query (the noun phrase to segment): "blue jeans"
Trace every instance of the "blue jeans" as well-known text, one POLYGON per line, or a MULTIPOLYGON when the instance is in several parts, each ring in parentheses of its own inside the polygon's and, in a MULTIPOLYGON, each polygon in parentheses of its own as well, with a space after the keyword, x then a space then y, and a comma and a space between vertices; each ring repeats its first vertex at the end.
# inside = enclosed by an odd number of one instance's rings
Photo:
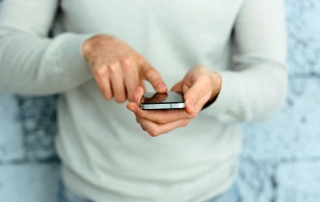
POLYGON ((207 201, 208 202, 242 202, 241 196, 237 185, 235 182, 226 192, 214 198, 207 201))
MULTIPOLYGON (((64 184, 60 181, 58 192, 58 195, 57 202, 92 202, 92 201, 82 198, 78 196, 71 191, 67 188, 66 188, 64 184)), ((208 202, 241 202, 241 197, 238 188, 236 184, 235 184, 224 193, 212 199, 207 201, 208 202)))

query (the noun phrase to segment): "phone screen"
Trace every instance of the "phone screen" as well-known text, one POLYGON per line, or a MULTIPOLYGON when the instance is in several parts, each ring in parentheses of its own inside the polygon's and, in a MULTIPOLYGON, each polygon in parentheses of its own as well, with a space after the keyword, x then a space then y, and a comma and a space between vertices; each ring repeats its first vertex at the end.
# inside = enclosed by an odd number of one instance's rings
POLYGON ((142 104, 153 104, 170 103, 183 103, 184 101, 184 99, 182 93, 178 92, 170 92, 166 93, 145 93, 142 98, 141 101, 142 104))

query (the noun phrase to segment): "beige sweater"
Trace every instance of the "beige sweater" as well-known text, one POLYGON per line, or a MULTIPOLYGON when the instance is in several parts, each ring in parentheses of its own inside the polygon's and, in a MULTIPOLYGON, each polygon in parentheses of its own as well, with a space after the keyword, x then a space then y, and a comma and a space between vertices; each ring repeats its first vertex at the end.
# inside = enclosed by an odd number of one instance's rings
POLYGON ((59 6, 57 0, 5 0, 2 4, 0 15, 0 87, 1 91, 32 95, 40 95, 61 93, 58 116, 59 124, 59 133, 56 140, 56 146, 63 163, 62 171, 63 179, 68 187, 79 195, 98 202, 109 201, 173 201, 202 201, 216 196, 224 191, 233 183, 237 170, 242 138, 239 123, 264 119, 278 111, 284 100, 286 92, 286 38, 283 0, 190 0, 186 1, 176 0, 165 1, 149 0, 62 0, 59 6), (192 66, 203 64, 222 75, 222 89, 216 101, 208 108, 202 111, 187 127, 178 129, 156 138, 152 138, 140 128, 131 112, 126 109, 125 104, 117 104, 114 100, 108 101, 103 99, 81 53, 81 45, 88 37, 102 33, 114 36, 126 42, 150 61, 161 74, 169 88, 183 77, 192 66), (54 26, 54 39, 47 38, 49 29, 54 26), (58 5, 62 11, 57 12, 58 5))

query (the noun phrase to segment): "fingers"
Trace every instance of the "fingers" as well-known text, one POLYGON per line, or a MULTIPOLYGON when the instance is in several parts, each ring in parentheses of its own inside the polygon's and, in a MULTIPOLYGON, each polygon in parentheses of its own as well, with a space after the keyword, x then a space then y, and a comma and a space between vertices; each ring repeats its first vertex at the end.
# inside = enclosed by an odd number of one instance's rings
MULTIPOLYGON (((138 87, 133 96, 135 102, 129 102, 126 107, 131 111, 135 113, 137 123, 139 123, 142 129, 148 132, 150 136, 155 137, 162 134, 166 133, 177 128, 186 126, 190 122, 191 118, 195 117, 194 113, 193 115, 188 114, 183 110, 142 110, 140 107, 140 101, 142 96, 144 92, 142 87, 138 87)), ((162 95, 156 99, 163 99, 162 95)))
POLYGON ((134 92, 137 88, 140 82, 139 79, 139 77, 137 69, 137 64, 128 59, 127 59, 122 62, 122 63, 124 75, 124 81, 127 93, 126 96, 129 101, 133 101, 133 94, 134 92))
POLYGON ((144 83, 140 81, 145 79, 149 81, 158 92, 166 92, 167 88, 158 72, 138 53, 127 44, 125 42, 110 36, 104 35, 97 35, 85 41, 82 47, 82 52, 88 64, 103 95, 107 99, 111 99, 113 95, 117 102, 124 102, 127 98, 132 101, 132 95, 137 87, 141 85, 145 89, 144 83))
POLYGON ((139 104, 135 102, 130 102, 126 105, 127 109, 128 109, 134 113, 137 113, 135 112, 139 109, 137 108, 140 108, 139 104))
MULTIPOLYGON (((166 133, 177 128, 186 126, 192 118, 196 117, 206 102, 211 98, 213 85, 211 74, 211 72, 206 66, 197 66, 190 70, 182 81, 178 82, 170 91, 182 91, 184 94, 184 98, 186 101, 186 106, 185 110, 158 110, 154 111, 144 110, 140 109, 140 100, 144 90, 141 88, 134 93, 134 101, 127 104, 128 109, 135 113, 136 117, 136 121, 140 124, 143 130, 147 131, 150 135, 154 137, 164 133, 166 133)), ((160 76, 154 68, 153 68, 148 64, 143 67, 143 71, 139 72, 141 76, 152 84, 156 90, 158 85, 162 84, 162 80, 160 76)), ((161 100, 163 98, 160 97, 155 99, 161 100)))
POLYGON ((103 95, 106 99, 111 99, 114 95, 115 100, 120 103, 124 102, 127 98, 129 101, 133 101, 133 95, 138 86, 142 87, 141 93, 145 92, 145 87, 143 79, 150 81, 154 86, 154 87, 158 86, 157 91, 160 92, 166 92, 167 88, 164 83, 159 74, 155 69, 150 66, 146 66, 140 67, 146 73, 143 73, 144 77, 139 79, 139 70, 137 61, 127 59, 129 60, 124 60, 120 63, 116 62, 108 66, 104 65, 98 68, 95 68, 96 76, 96 80, 101 91, 103 95))
POLYGON ((143 60, 143 61, 141 64, 140 74, 141 78, 146 80, 149 81, 156 91, 160 93, 163 93, 167 91, 167 88, 165 84, 157 70, 150 65, 147 61, 143 60))
POLYGON ((120 70, 122 69, 119 62, 111 65, 110 64, 109 69, 110 77, 109 77, 111 81, 112 89, 115 100, 119 103, 121 103, 125 101, 126 99, 126 94, 123 77, 124 77, 123 72, 120 70))
POLYGON ((106 77, 102 78, 103 91, 102 93, 107 100, 108 100, 112 99, 113 95, 111 87, 110 81, 107 75, 106 77))
POLYGON ((190 121, 189 119, 183 119, 171 122, 164 124, 158 124, 153 122, 146 119, 141 118, 137 118, 137 122, 141 125, 141 127, 144 131, 148 132, 150 136, 155 137, 160 135, 171 131, 177 128, 187 126, 190 121))
POLYGON ((104 98, 108 100, 114 96, 115 100, 120 103, 124 102, 127 99, 132 102, 132 96, 135 90, 139 86, 140 82, 142 84, 144 83, 139 81, 137 68, 135 68, 135 64, 127 61, 123 64, 117 63, 107 66, 108 65, 103 65, 99 67, 94 68, 94 76, 98 86, 104 98))
POLYGON ((93 72, 94 77, 101 92, 101 93, 105 99, 110 100, 113 96, 109 79, 108 70, 106 66, 100 66, 100 67, 95 69, 95 72, 93 72))

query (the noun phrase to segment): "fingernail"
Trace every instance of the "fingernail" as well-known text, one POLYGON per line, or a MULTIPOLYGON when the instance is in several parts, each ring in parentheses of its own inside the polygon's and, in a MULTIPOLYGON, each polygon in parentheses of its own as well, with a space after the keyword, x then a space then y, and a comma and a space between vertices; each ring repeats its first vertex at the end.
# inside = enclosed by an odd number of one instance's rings
POLYGON ((163 84, 159 84, 157 87, 158 90, 165 90, 166 88, 167 87, 163 84))
POLYGON ((189 104, 192 111, 193 111, 195 106, 194 105, 194 101, 191 99, 189 99, 189 103, 191 104, 189 104))
POLYGON ((128 107, 128 109, 134 113, 136 112, 136 109, 132 107, 128 107))

